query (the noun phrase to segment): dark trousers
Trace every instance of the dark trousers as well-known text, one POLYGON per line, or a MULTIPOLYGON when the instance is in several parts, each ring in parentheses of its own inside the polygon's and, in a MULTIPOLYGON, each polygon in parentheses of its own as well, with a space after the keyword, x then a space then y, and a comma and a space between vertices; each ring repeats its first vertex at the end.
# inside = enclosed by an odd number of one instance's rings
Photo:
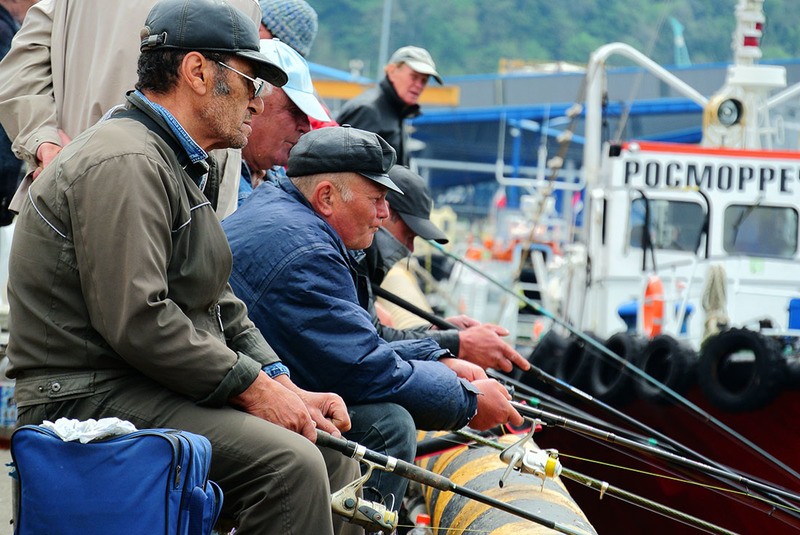
MULTIPOLYGON (((413 419, 406 409, 392 403, 377 403, 371 404, 348 406, 352 427, 345 437, 377 452, 409 462, 413 462, 416 451, 416 427, 413 419)), ((393 474, 378 470, 375 470, 365 484, 364 497, 372 501, 381 501, 394 510, 398 510, 406 490, 408 480, 393 474)))

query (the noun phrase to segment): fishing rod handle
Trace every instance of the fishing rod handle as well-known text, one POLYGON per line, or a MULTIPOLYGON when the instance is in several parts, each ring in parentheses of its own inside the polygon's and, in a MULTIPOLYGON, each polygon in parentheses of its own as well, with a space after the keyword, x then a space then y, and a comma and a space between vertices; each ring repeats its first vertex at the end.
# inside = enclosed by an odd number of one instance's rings
POLYGON ((318 429, 316 444, 321 447, 326 447, 337 451, 349 457, 357 459, 364 459, 377 465, 383 470, 434 488, 445 491, 453 491, 454 483, 445 477, 405 461, 370 450, 357 443, 343 438, 339 438, 318 429))

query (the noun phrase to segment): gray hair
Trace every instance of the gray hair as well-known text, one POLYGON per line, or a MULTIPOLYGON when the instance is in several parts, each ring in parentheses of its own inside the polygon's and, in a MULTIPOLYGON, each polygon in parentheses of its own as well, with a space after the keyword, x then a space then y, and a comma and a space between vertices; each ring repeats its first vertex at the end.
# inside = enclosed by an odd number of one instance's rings
POLYGON ((310 197, 317 185, 323 181, 327 181, 331 182, 340 194, 345 202, 351 201, 353 197, 351 185, 354 175, 350 173, 322 173, 318 174, 294 177, 290 177, 291 181, 306 198, 310 197))

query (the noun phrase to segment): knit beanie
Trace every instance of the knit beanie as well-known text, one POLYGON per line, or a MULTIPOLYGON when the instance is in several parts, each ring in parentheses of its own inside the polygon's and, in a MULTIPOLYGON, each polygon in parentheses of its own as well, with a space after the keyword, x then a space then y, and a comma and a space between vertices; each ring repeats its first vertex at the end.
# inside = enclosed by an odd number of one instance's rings
POLYGON ((262 22, 272 35, 293 48, 303 56, 307 55, 310 51, 318 29, 318 20, 316 11, 304 0, 259 0, 262 13, 262 22))

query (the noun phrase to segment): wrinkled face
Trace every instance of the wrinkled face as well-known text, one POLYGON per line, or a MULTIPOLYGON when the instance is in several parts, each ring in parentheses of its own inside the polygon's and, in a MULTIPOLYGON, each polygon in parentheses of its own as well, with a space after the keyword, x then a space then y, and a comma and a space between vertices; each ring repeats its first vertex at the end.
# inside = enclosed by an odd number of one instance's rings
POLYGON ((287 164, 290 151, 302 135, 311 130, 307 115, 299 109, 283 90, 279 88, 273 88, 271 93, 264 97, 264 109, 263 113, 252 118, 252 131, 247 146, 243 149, 242 156, 252 170, 266 170, 276 165, 283 166, 287 164))
POLYGON ((334 187, 333 212, 328 221, 342 239, 348 249, 354 250, 368 248, 371 244, 375 234, 382 225, 382 221, 388 217, 388 205, 385 200, 387 188, 356 173, 348 173, 349 193, 334 187))
MULTIPOLYGON (((235 72, 218 66, 215 75, 215 84, 209 104, 202 109, 201 114, 204 123, 209 130, 210 137, 217 140, 208 148, 241 148, 245 146, 252 129, 251 123, 252 119, 263 111, 264 105, 262 98, 253 96, 255 91, 253 83, 235 72)), ((247 62, 238 58, 231 58, 225 63, 255 79, 254 68, 247 62)))
POLYGON ((413 70, 406 64, 392 64, 387 66, 387 76, 401 100, 408 105, 412 105, 417 103, 421 94, 427 85, 429 79, 429 75, 420 73, 413 70))

